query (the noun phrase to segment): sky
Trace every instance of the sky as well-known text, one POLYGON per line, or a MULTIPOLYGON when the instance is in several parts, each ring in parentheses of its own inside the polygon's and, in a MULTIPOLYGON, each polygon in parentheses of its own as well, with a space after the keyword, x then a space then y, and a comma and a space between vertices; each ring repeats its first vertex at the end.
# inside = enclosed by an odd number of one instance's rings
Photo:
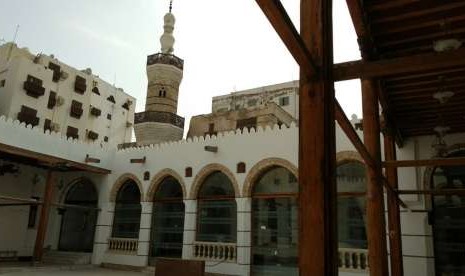
MULTIPOLYGON (((159 39, 163 32, 163 16, 168 10, 169 0, 78 0, 74 1, 58 0, 0 0, 0 8, 3 12, 0 18, 0 42, 13 40, 17 26, 16 44, 20 47, 28 47, 32 53, 54 54, 56 58, 78 69, 91 68, 93 73, 108 82, 122 88, 137 99, 136 113, 144 110, 147 84, 146 69, 146 56, 161 51, 159 39)), ((211 113, 211 97, 238 91, 298 79, 298 66, 254 0, 173 0, 173 12, 176 18, 174 54, 185 60, 184 75, 179 94, 178 114, 186 118, 186 132, 191 115, 211 113)), ((360 59, 360 55, 353 26, 344 0, 334 0, 334 63, 360 59)), ((360 83, 356 80, 336 83, 336 95, 349 117, 354 113, 361 117, 360 83)), ((295 25, 299 30, 299 0, 281 0, 295 25)))

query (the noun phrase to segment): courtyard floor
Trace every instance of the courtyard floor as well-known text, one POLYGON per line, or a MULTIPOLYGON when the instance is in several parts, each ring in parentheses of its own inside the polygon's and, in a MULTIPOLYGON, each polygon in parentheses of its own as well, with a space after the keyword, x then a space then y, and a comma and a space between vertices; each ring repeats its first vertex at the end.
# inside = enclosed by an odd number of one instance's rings
POLYGON ((68 276, 80 276, 82 275, 89 276, 140 276, 153 275, 153 272, 135 272, 129 271, 115 270, 91 266, 71 267, 62 266, 58 267, 51 266, 47 267, 15 267, 3 266, 0 262, 0 275, 23 276, 33 275, 36 276, 61 275, 68 276))

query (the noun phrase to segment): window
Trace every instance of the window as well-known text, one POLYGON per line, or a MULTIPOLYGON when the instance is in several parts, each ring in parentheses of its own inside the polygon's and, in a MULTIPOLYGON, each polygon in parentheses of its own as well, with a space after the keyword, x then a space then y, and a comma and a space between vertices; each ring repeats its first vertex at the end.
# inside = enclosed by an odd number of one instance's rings
POLYGON ((271 267, 279 267, 279 275, 298 275, 298 207, 297 203, 298 185, 296 177, 288 170, 282 167, 277 166, 273 166, 263 173, 254 184, 252 194, 252 234, 252 261, 251 268, 253 275, 268 275, 271 267))
POLYGON ((208 132, 204 133, 204 136, 208 135, 212 136, 213 135, 217 135, 217 132, 215 130, 215 125, 214 123, 210 123, 209 126, 208 132))
POLYGON ((367 243, 365 227, 365 211, 366 207, 365 198, 366 184, 365 167, 361 162, 355 161, 351 161, 338 165, 336 173, 337 188, 338 192, 350 192, 354 194, 353 196, 338 197, 338 232, 339 248, 350 248, 367 249, 367 243), (360 193, 360 195, 355 194, 360 193))
POLYGON ((285 97, 281 97, 279 100, 279 105, 281 106, 285 106, 289 105, 289 97, 287 96, 285 97))
POLYGON ((48 109, 52 109, 56 106, 57 102, 57 96, 56 92, 52 91, 50 91, 47 107, 48 109))
POLYGON ((71 105, 70 116, 78 119, 82 116, 83 112, 82 105, 83 104, 77 101, 73 100, 71 105))
POLYGON ((237 173, 245 173, 246 169, 246 164, 243 162, 239 162, 237 165, 237 173))
POLYGON ((90 110, 90 114, 96 117, 99 117, 101 114, 101 110, 95 107, 91 107, 90 110))
POLYGON ((23 87, 26 91, 26 94, 32 97, 37 98, 44 95, 45 93, 45 89, 42 85, 42 80, 38 78, 29 75, 28 74, 27 79, 24 83, 23 87))
POLYGON ((123 108, 129 111, 130 105, 133 103, 129 100, 128 100, 122 105, 122 109, 123 108))
POLYGON ((183 192, 180 183, 173 177, 167 176, 160 183, 154 197, 152 220, 151 235, 149 259, 149 264, 152 265, 156 262, 156 257, 162 257, 181 258, 182 256, 184 224, 184 213, 183 192))
POLYGON ((108 142, 109 140, 108 136, 105 136, 104 138, 104 142, 108 142))
POLYGON ((192 177, 192 167, 186 167, 185 170, 185 177, 192 177))
POLYGON ((239 120, 237 120, 236 125, 236 129, 241 129, 242 131, 245 127, 246 128, 250 130, 252 128, 256 128, 257 126, 257 119, 256 117, 252 117, 252 118, 243 119, 239 120))
POLYGON ((197 241, 215 242, 222 242, 226 243, 231 242, 236 242, 237 228, 237 217, 235 195, 231 180, 223 173, 219 171, 216 171, 206 177, 199 191, 198 198, 198 222, 197 241))
POLYGON ((51 120, 49 119, 45 119, 44 124, 44 132, 47 131, 47 130, 51 132, 52 130, 51 124, 51 120))
POLYGON ((22 110, 18 113, 17 118, 20 122, 24 122, 27 125, 37 126, 39 123, 39 119, 40 118, 36 117, 37 113, 37 110, 30 108, 26 106, 22 106, 21 109, 22 110))
POLYGON ((136 183, 132 180, 127 180, 122 186, 118 192, 116 200, 113 224, 112 231, 112 237, 119 238, 131 238, 136 239, 139 237, 140 221, 141 215, 140 192, 138 187, 136 183))
POLYGON ((53 71, 52 81, 54 82, 58 82, 60 79, 61 75, 60 71, 61 67, 58 65, 54 63, 50 62, 48 68, 53 71))
POLYGON ((108 113, 107 115, 107 119, 110 120, 112 119, 112 115, 108 113))
POLYGON ((151 172, 148 171, 144 172, 144 176, 143 179, 146 181, 150 180, 150 173, 151 172))
POLYGON ((116 103, 114 96, 110 95, 107 99, 109 102, 116 103))
POLYGON ((164 87, 162 87, 159 91, 159 97, 166 97, 166 91, 164 87))
POLYGON ((92 90, 92 92, 98 95, 100 95, 100 93, 98 87, 93 87, 92 90))
POLYGON ((87 136, 88 139, 93 140, 97 140, 99 136, 99 134, 93 131, 88 131, 87 136))
POLYGON ((80 76, 76 76, 74 89, 75 91, 76 92, 80 94, 84 94, 86 90, 87 86, 86 85, 86 79, 80 76))
POLYGON ((1 80, 0 83, 0 87, 4 87, 6 83, 6 82, 5 78, 4 80, 1 80))
POLYGON ((69 138, 78 139, 79 137, 78 132, 78 128, 72 127, 73 126, 69 126, 68 125, 66 134, 67 138, 69 138))

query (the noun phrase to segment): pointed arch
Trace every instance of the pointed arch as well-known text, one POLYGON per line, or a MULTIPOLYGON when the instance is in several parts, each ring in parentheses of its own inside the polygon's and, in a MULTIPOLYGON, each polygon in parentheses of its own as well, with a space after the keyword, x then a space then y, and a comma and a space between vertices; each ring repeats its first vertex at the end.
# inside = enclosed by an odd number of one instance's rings
POLYGON ((139 189, 141 197, 140 197, 142 201, 144 198, 144 190, 142 184, 138 178, 133 174, 129 173, 125 173, 119 177, 113 185, 112 190, 111 188, 109 200, 111 202, 115 202, 119 191, 122 185, 128 180, 133 180, 137 185, 139 189))
POLYGON ((181 186, 183 194, 183 198, 185 199, 187 195, 186 192, 185 184, 182 177, 175 171, 171 169, 167 168, 165 168, 157 173, 152 179, 146 196, 145 201, 150 202, 152 202, 155 195, 158 190, 160 184, 165 178, 170 176, 176 179, 177 181, 181 186))
POLYGON ((64 203, 69 192, 74 185, 81 182, 85 182, 90 183, 93 187, 97 196, 99 196, 99 192, 93 181, 89 178, 84 176, 85 177, 79 177, 72 180, 67 184, 65 186, 59 197, 59 198, 58 202, 63 203, 64 203))
POLYGON ((190 190, 189 199, 196 199, 198 192, 206 177, 215 171, 219 171, 225 174, 230 180, 233 186, 236 198, 240 196, 240 192, 238 184, 236 179, 233 173, 228 168, 223 165, 216 163, 212 163, 203 167, 196 175, 193 182, 190 190))
POLYGON ((285 168, 291 172, 298 179, 298 168, 294 164, 287 160, 280 158, 268 158, 260 161, 253 166, 248 173, 244 182, 242 195, 245 197, 251 197, 253 185, 262 174, 267 170, 272 167, 278 166, 285 168))
POLYGON ((362 164, 366 164, 365 163, 362 157, 358 152, 354 151, 341 151, 336 153, 336 164, 339 165, 345 164, 345 163, 353 161, 361 162, 362 164))

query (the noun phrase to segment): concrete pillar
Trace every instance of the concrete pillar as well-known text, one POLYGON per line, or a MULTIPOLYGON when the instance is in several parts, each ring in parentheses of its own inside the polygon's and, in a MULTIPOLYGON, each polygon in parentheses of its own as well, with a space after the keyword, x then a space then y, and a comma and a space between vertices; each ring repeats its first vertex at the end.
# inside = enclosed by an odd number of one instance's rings
POLYGON ((92 259, 92 264, 101 264, 103 260, 105 252, 108 248, 108 240, 111 236, 115 205, 115 202, 106 202, 102 203, 100 201, 98 207, 101 209, 98 214, 95 233, 94 240, 94 245, 92 259))
POLYGON ((197 204, 197 200, 186 199, 184 200, 185 210, 184 231, 183 240, 183 248, 182 259, 193 259, 193 242, 195 241, 196 229, 196 224, 197 204))
POLYGON ((241 275, 250 275, 251 251, 251 216, 252 198, 236 198, 237 210, 237 264, 241 266, 241 275))
POLYGON ((150 244, 150 236, 152 220, 153 202, 141 202, 141 213, 140 228, 139 235, 138 250, 137 255, 143 257, 145 265, 149 264, 148 263, 148 259, 150 244))

